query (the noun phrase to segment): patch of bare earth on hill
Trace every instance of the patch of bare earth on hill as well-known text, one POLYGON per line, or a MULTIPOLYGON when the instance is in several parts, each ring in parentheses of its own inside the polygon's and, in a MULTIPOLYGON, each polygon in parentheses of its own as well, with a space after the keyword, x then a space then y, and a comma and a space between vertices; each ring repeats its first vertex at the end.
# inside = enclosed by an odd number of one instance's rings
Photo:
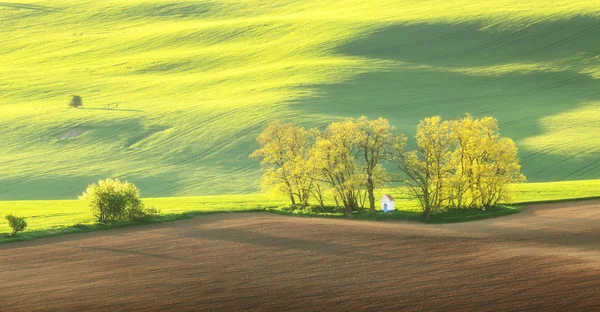
POLYGON ((81 127, 74 127, 58 135, 57 137, 62 140, 65 139, 70 139, 79 136, 87 131, 87 130, 81 127))
POLYGON ((488 311, 506 310, 557 311, 600 310, 600 201, 586 202, 531 206, 521 214, 461 224, 432 225, 398 222, 370 222, 286 217, 264 213, 211 215, 166 224, 66 236, 0 246, 0 275, 2 311, 181 311, 216 310, 311 311, 322 310, 343 311, 354 310, 463 311, 467 310, 488 311))

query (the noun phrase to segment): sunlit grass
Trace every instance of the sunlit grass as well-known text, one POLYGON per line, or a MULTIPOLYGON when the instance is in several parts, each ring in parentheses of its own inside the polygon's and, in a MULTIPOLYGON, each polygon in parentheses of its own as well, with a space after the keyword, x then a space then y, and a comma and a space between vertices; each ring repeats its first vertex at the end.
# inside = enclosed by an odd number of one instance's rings
POLYGON ((538 150, 546 150, 551 154, 568 156, 582 158, 591 155, 597 155, 600 151, 600 101, 597 101, 580 108, 556 115, 542 118, 540 122, 547 131, 541 135, 531 137, 524 141, 524 144, 538 150))
POLYGON ((539 202, 548 202, 581 198, 587 198, 591 197, 600 198, 600 180, 583 180, 581 181, 553 182, 547 183, 527 183, 518 185, 516 198, 512 201, 516 203, 539 202))
MULTIPOLYGON (((56 200, 52 201, 0 201, 0 217, 12 213, 26 218, 29 226, 20 239, 30 239, 67 233, 105 229, 129 224, 118 223, 110 225, 101 225, 96 223, 85 201, 79 200, 56 200)), ((249 194, 245 195, 228 195, 185 197, 153 198, 144 199, 145 204, 160 209, 162 217, 148 222, 161 222, 175 220, 194 215, 213 213, 248 212, 269 210, 275 212, 289 204, 285 198, 270 198, 264 194, 249 194)), ((518 203, 545 202, 600 197, 600 180, 545 183, 529 183, 516 186, 516 196, 509 204, 518 203)), ((378 190, 377 198, 388 192, 395 197, 397 212, 389 216, 361 214, 353 216, 354 219, 383 220, 409 220, 422 221, 418 202, 410 197, 404 188, 378 190)), ((433 221, 446 222, 468 221, 520 212, 521 206, 500 207, 490 213, 455 211, 443 214, 433 221)), ((11 241, 4 233, 11 233, 8 224, 2 219, 0 223, 0 243, 11 241)), ((331 217, 343 218, 343 212, 327 214, 331 217)), ((320 213, 318 216, 328 215, 320 213)))
POLYGON ((545 1, 473 1, 319 0, 297 1, 122 1, 12 0, 0 2, 0 188, 0 199, 74 199, 87 184, 106 177, 119 177, 136 183, 147 196, 178 196, 258 192, 259 165, 246 157, 255 147, 254 138, 268 122, 280 118, 310 126, 320 126, 335 119, 363 115, 387 118, 410 138, 420 119, 437 114, 453 118, 471 111, 475 116, 490 115, 499 119, 502 133, 515 139, 521 149, 524 173, 533 181, 550 181, 562 179, 600 178, 600 164, 593 163, 600 156, 589 125, 597 123, 600 117, 586 110, 599 88, 598 61, 600 8, 596 0, 564 1, 550 5, 545 1), (73 93, 83 97, 84 107, 76 110, 65 107, 73 93), (579 144, 562 144, 576 133, 586 133, 579 144), (79 136, 61 138, 71 130, 85 129, 79 136), (555 125, 569 124, 567 133, 555 125))

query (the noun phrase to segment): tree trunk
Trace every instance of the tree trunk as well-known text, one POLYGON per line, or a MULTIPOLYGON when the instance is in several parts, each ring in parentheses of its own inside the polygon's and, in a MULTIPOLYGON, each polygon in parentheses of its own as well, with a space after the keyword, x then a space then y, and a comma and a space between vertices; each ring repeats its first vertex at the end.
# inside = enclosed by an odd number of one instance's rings
POLYGON ((426 219, 429 219, 431 214, 431 208, 428 206, 426 207, 425 208, 424 214, 426 219))
POLYGON ((293 194, 290 194, 289 196, 291 200, 292 204, 292 205, 296 205, 296 203, 295 198, 293 194))
POLYGON ((301 197, 302 206, 307 207, 309 204, 309 194, 307 193, 302 193, 302 199, 301 197))
POLYGON ((350 198, 346 199, 344 198, 342 199, 345 212, 346 216, 350 216, 352 212, 352 199, 350 198))
POLYGON ((423 196, 424 206, 424 214, 427 220, 429 218, 431 211, 431 207, 430 200, 428 192, 429 192, 428 188, 424 188, 423 192, 424 198, 423 196))
POLYGON ((320 207, 324 209, 325 207, 323 197, 321 193, 319 191, 317 199, 318 203, 319 201, 320 207))
POLYGON ((374 189, 370 187, 368 188, 368 192, 369 202, 370 212, 375 212, 375 202, 374 189))
POLYGON ((358 210, 358 208, 359 206, 357 197, 351 192, 348 192, 350 193, 346 196, 348 197, 346 211, 346 213, 349 217, 354 211, 358 210))

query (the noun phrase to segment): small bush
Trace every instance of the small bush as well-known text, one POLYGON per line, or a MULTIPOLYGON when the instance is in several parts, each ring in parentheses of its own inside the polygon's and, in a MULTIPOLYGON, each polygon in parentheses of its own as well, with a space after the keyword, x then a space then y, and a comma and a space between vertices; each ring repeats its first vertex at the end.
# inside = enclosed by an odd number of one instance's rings
POLYGON ((144 207, 144 218, 153 217, 157 217, 161 215, 161 210, 156 208, 152 206, 148 207, 144 207))
POLYGON ((127 182, 122 182, 118 179, 101 180, 97 183, 89 185, 86 191, 80 198, 88 201, 92 213, 96 218, 100 222, 137 220, 152 216, 156 216, 159 212, 154 207, 145 208, 141 199, 140 191, 134 184, 127 182))
POLYGON ((125 219, 128 220, 138 220, 160 216, 160 210, 153 207, 147 207, 142 203, 139 209, 133 209, 129 211, 125 219))
POLYGON ((9 236, 13 236, 20 232, 24 231, 27 226, 27 223, 24 217, 17 217, 11 214, 9 214, 4 217, 8 221, 9 225, 13 230, 13 232, 9 236))
POLYGON ((73 95, 69 104, 70 107, 77 108, 81 106, 83 106, 82 97, 77 95, 73 95))

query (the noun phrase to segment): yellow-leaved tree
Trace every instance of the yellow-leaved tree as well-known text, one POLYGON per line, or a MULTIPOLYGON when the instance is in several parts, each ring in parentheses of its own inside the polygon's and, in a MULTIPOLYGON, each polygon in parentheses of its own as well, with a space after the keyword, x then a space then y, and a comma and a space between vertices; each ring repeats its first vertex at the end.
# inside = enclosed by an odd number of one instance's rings
POLYGON ((423 214, 427 218, 437 213, 450 199, 450 190, 449 185, 453 172, 452 165, 452 156, 453 140, 451 130, 451 124, 446 121, 442 121, 440 116, 435 116, 422 120, 417 128, 416 138, 416 146, 415 150, 408 152, 404 151, 405 146, 404 141, 397 141, 396 146, 396 152, 399 162, 399 168, 408 178, 405 182, 413 194, 419 201, 423 210, 423 214))
POLYGON ((453 165, 455 172, 452 180, 453 194, 450 205, 459 208, 484 208, 496 205, 510 196, 507 186, 512 183, 525 182, 525 178, 520 172, 520 166, 517 149, 512 139, 500 136, 497 119, 490 117, 486 117, 479 119, 475 119, 468 113, 464 118, 451 122, 456 145, 453 155, 453 165))
POLYGON ((438 116, 424 119, 417 127, 415 150, 405 153, 405 144, 400 140, 396 145, 396 155, 400 169, 408 178, 406 182, 415 197, 420 201, 425 217, 429 217, 437 213, 440 209, 448 207, 459 208, 484 208, 493 206, 510 196, 509 184, 526 181, 521 173, 517 149, 512 139, 500 137, 497 120, 491 117, 476 119, 468 114, 463 118, 452 121, 444 121, 438 116))
POLYGON ((369 204, 369 208, 371 212, 375 212, 375 199, 374 192, 376 188, 384 186, 387 182, 386 173, 382 163, 392 158, 393 153, 394 143, 399 137, 403 139, 403 136, 394 134, 396 128, 390 125, 387 119, 381 118, 374 120, 369 120, 367 117, 363 116, 354 121, 355 139, 355 144, 354 148, 365 176, 365 185, 368 196, 369 204))
POLYGON ((406 137, 395 133, 395 128, 385 119, 370 120, 366 117, 331 123, 324 131, 309 129, 278 121, 271 123, 259 136, 257 141, 261 147, 249 156, 262 159, 261 164, 264 173, 262 183, 264 189, 285 194, 293 204, 307 206, 312 195, 323 208, 325 194, 331 195, 337 203, 341 202, 347 215, 363 207, 368 199, 370 211, 375 211, 375 190, 388 182, 383 164, 390 159, 397 160, 399 169, 404 173, 409 189, 421 204, 424 216, 428 218, 445 208, 484 208, 496 205, 510 196, 509 184, 525 181, 525 177, 521 174, 517 148, 512 139, 500 137, 497 120, 491 117, 475 119, 469 113, 462 119, 445 121, 439 116, 426 118, 418 125, 415 139, 416 145, 414 150, 406 152, 406 137))
POLYGON ((342 202, 347 216, 362 206, 361 199, 365 197, 361 193, 364 189, 365 182, 364 175, 356 160, 356 156, 353 152, 356 139, 356 123, 351 120, 341 122, 335 122, 329 125, 326 130, 317 137, 315 142, 309 153, 309 162, 315 173, 315 179, 327 186, 336 199, 342 202))
POLYGON ((264 189, 284 194, 290 199, 292 205, 300 204, 307 205, 311 194, 312 185, 312 179, 308 176, 307 163, 308 158, 307 154, 311 145, 312 138, 311 132, 302 127, 279 121, 274 121, 258 136, 257 141, 261 147, 250 155, 251 158, 257 158, 261 159, 261 166, 264 172, 261 185, 264 189))

